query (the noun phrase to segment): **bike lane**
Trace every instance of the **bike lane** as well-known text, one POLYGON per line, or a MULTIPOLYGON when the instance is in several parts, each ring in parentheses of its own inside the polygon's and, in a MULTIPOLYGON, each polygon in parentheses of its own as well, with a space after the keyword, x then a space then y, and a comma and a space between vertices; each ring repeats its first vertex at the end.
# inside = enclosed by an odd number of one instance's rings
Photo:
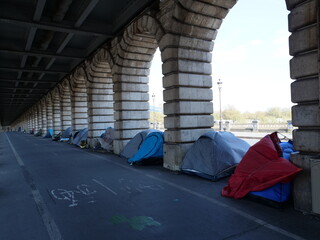
POLYGON ((36 204, 33 198, 30 186, 26 181, 26 179, 21 167, 16 160, 15 156, 10 146, 5 133, 0 133, 0 239, 10 240, 31 239, 50 239, 44 226, 36 204))
POLYGON ((178 176, 170 172, 153 168, 129 166, 123 159, 111 154, 98 154, 89 152, 64 143, 53 142, 49 140, 19 133, 8 134, 13 146, 23 162, 48 211, 56 225, 63 239, 224 239, 303 239, 296 235, 272 225, 240 210, 235 209, 219 202, 214 199, 212 182, 183 176, 178 176))

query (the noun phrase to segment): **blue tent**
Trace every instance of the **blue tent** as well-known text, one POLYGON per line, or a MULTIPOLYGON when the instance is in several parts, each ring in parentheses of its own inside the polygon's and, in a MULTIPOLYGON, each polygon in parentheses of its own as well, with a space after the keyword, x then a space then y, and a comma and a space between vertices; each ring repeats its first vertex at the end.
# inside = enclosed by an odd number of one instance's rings
POLYGON ((143 131, 139 133, 133 138, 128 143, 120 155, 121 156, 128 158, 128 162, 131 163, 139 162, 146 159, 155 158, 163 158, 163 132, 162 132, 158 130, 153 130, 149 130, 143 131))
POLYGON ((149 130, 142 131, 135 135, 126 145, 120 154, 120 156, 125 158, 129 158, 133 157, 140 147, 142 143, 148 134, 157 130, 147 129, 149 130))
POLYGON ((46 135, 45 134, 44 138, 52 138, 53 134, 53 129, 49 128, 51 129, 48 129, 46 135))
MULTIPOLYGON (((264 190, 255 192, 250 192, 250 195, 253 196, 261 197, 262 198, 271 200, 276 202, 281 203, 285 202, 289 200, 291 196, 291 183, 279 183, 277 184, 264 190)), ((290 142, 281 142, 280 145, 281 148, 283 153, 283 158, 287 159, 289 162, 290 158, 290 154, 294 152, 296 150, 294 150, 292 141, 288 141, 290 142)))
POLYGON ((154 158, 163 158, 163 132, 159 131, 155 132, 152 132, 147 135, 145 139, 142 143, 139 149, 134 156, 128 159, 128 162, 131 163, 137 162, 145 159, 154 158))
POLYGON ((65 141, 69 141, 71 136, 72 136, 72 127, 69 127, 64 131, 63 132, 60 139, 61 142, 65 141))
POLYGON ((85 141, 87 140, 88 132, 88 128, 85 128, 80 131, 78 133, 74 138, 72 142, 74 144, 78 146, 80 146, 81 141, 85 141))

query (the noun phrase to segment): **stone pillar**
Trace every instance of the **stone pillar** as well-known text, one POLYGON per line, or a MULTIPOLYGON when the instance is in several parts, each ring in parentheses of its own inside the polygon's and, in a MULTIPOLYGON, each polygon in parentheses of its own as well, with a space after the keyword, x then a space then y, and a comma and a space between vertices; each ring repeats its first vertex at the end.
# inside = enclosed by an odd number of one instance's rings
POLYGON ((55 88, 51 95, 52 95, 53 113, 53 126, 54 134, 57 134, 62 131, 61 122, 61 113, 60 96, 59 89, 55 88))
POLYGON ((320 30, 319 13, 319 1, 315 0, 311 1, 303 0, 286 0, 288 10, 290 10, 289 19, 289 31, 292 33, 289 39, 290 53, 293 57, 290 63, 290 72, 291 78, 295 80, 291 85, 291 96, 292 102, 297 104, 292 109, 292 125, 299 128, 293 131, 293 140, 295 149, 301 153, 293 156, 293 162, 305 170, 295 179, 294 188, 294 204, 296 209, 308 213, 312 212, 312 198, 310 170, 310 163, 311 159, 320 154, 320 108, 319 97, 320 93, 319 84, 319 55, 320 43, 319 34, 320 30))
POLYGON ((46 103, 45 99, 42 99, 40 102, 40 104, 42 112, 42 131, 43 135, 46 135, 47 131, 47 118, 46 107, 46 103))
POLYGON ((61 84, 60 88, 61 96, 61 118, 62 130, 66 130, 67 128, 72 126, 71 120, 72 122, 71 111, 71 95, 70 88, 68 80, 66 80, 61 84))
POLYGON ((33 127, 32 127, 34 130, 34 135, 38 130, 38 115, 36 106, 33 106, 33 111, 32 109, 33 113, 33 127))
POLYGON ((37 121, 38 125, 37 132, 41 129, 42 129, 42 108, 40 102, 38 102, 37 105, 37 121))
POLYGON ((164 156, 164 167, 174 170, 179 170, 180 164, 187 150, 194 141, 198 139, 200 135, 210 130, 213 125, 213 118, 211 114, 213 113, 212 96, 211 63, 211 52, 214 42, 179 36, 171 34, 167 34, 160 42, 160 47, 163 64, 163 70, 164 102, 164 113, 166 116, 164 122, 166 130, 165 133, 164 156))
MULTIPOLYGON (((117 155, 120 153, 129 140, 141 131, 149 128, 149 106, 148 81, 149 69, 153 55, 157 47, 157 43, 154 37, 150 33, 143 33, 144 29, 140 29, 140 23, 130 25, 126 30, 118 46, 118 54, 119 56, 112 70, 113 75, 114 89, 115 130, 114 151, 117 155)), ((145 22, 148 22, 147 17, 145 22)))
MULTIPOLYGON (((149 119, 148 88, 148 78, 140 76, 133 76, 114 74, 114 93, 115 100, 114 104, 115 116, 115 129, 114 152, 118 155, 130 139, 134 137, 135 135, 141 131, 149 128, 149 124, 148 119, 149 119)), ((143 69, 142 71, 147 71, 149 70, 143 69)))
POLYGON ((114 127, 113 92, 113 87, 111 71, 109 64, 105 62, 97 62, 93 61, 87 69, 87 73, 89 78, 88 101, 88 115, 89 119, 88 138, 88 142, 91 147, 94 147, 94 143, 93 139, 100 137, 103 132, 109 127, 114 127))
POLYGON ((32 129, 32 114, 30 110, 29 109, 27 114, 28 118, 28 132, 29 134, 32 129))
POLYGON ((215 1, 205 1, 187 0, 169 1, 163 0, 159 6, 160 10, 159 19, 166 33, 159 42, 163 64, 163 72, 164 100, 165 128, 167 129, 165 133, 164 156, 164 167, 174 170, 179 170, 180 164, 187 150, 198 137, 204 133, 210 130, 213 125, 213 119, 212 115, 213 109, 212 99, 211 58, 211 52, 213 49, 213 41, 222 22, 222 19, 227 15, 228 11, 236 2, 235 0, 215 1))
POLYGON ((54 129, 53 124, 53 109, 51 93, 49 93, 46 97, 46 109, 47 125, 47 129, 54 129))
POLYGON ((85 74, 82 68, 81 69, 77 69, 75 73, 73 75, 71 80, 72 94, 72 117, 73 131, 79 131, 83 129, 88 127, 88 106, 86 78, 85 74))

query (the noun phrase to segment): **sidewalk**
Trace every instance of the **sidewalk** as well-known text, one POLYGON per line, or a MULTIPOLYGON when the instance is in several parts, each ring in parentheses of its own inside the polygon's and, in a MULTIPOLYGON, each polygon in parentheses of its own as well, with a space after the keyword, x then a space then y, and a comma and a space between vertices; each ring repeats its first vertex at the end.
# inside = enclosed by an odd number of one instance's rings
POLYGON ((320 221, 317 217, 304 215, 294 210, 290 204, 281 209, 278 209, 246 199, 235 200, 221 196, 221 190, 227 183, 227 179, 215 182, 167 170, 159 166, 130 166, 124 159, 112 154, 95 153, 64 143, 53 142, 48 139, 38 138, 27 134, 13 133, 0 133, 1 146, 0 165, 0 220, 0 239, 12 240, 29 239, 37 240, 56 239, 54 234, 50 233, 48 224, 55 224, 58 232, 63 239, 91 240, 108 239, 160 239, 208 240, 239 239, 250 240, 317 239, 320 235, 320 221), (10 179, 17 177, 13 174, 19 174, 14 187, 19 187, 24 190, 10 190, 10 179), (33 191, 39 192, 40 200, 34 197, 33 191), (28 201, 15 201, 18 199, 28 199, 28 201), (12 142, 12 148, 8 142, 12 142), (43 237, 46 231, 47 237, 43 237))

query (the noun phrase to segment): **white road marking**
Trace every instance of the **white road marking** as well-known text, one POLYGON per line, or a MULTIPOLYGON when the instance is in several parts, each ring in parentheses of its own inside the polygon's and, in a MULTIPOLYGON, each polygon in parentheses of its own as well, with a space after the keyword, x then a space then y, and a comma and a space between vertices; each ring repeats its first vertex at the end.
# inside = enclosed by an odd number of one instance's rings
POLYGON ((108 187, 99 181, 95 179, 92 179, 92 181, 96 182, 98 184, 109 191, 115 195, 119 195, 118 194, 108 187))
MULTIPOLYGON (((35 202, 38 209, 43 222, 47 230, 49 236, 51 240, 63 240, 62 236, 59 229, 49 211, 43 200, 43 199, 39 191, 36 187, 32 179, 31 181, 29 176, 29 179, 27 181, 31 189, 32 194, 35 202)), ((9 138, 6 133, 6 135, 7 139, 10 146, 19 165, 21 167, 25 177, 27 173, 30 176, 30 173, 26 170, 25 165, 23 161, 20 157, 19 155, 12 144, 9 138)))

